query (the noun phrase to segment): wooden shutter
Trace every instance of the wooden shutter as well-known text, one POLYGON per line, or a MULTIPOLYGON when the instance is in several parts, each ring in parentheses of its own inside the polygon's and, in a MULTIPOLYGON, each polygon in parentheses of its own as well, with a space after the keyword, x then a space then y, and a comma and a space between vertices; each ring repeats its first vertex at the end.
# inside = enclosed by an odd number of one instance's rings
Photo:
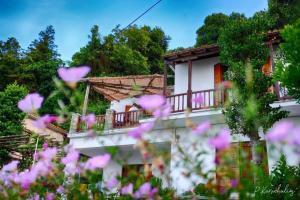
MULTIPOLYGON (((214 65, 214 89, 217 90, 224 79, 223 71, 224 72, 222 65, 219 62, 218 64, 214 65)), ((218 106, 222 99, 221 99, 222 97, 220 92, 218 91, 217 93, 215 90, 214 101, 214 105, 217 106, 218 106)))

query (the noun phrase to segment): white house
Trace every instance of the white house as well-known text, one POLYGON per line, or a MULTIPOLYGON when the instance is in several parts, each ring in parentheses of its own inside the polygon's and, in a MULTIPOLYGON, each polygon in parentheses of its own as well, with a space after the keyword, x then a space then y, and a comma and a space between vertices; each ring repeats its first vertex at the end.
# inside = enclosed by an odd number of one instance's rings
MULTIPOLYGON (((195 183, 206 183, 206 180, 195 174, 188 178, 184 175, 187 166, 183 166, 179 164, 182 158, 178 154, 178 146, 182 147, 192 160, 197 158, 194 147, 190 144, 195 143, 208 153, 202 156, 204 160, 203 168, 205 171, 216 170, 215 160, 216 154, 216 150, 211 148, 206 141, 201 141, 197 137, 192 135, 190 129, 186 127, 186 111, 188 107, 190 111, 188 118, 196 124, 208 120, 212 122, 212 130, 217 130, 226 126, 221 109, 222 105, 226 99, 226 95, 221 91, 217 89, 218 85, 223 81, 223 75, 226 68, 220 63, 219 56, 219 49, 217 45, 208 45, 197 48, 189 49, 169 54, 164 57, 166 65, 175 73, 174 93, 168 91, 166 86, 167 72, 166 67, 164 77, 159 75, 147 76, 138 76, 110 78, 92 78, 88 79, 88 85, 86 96, 87 100, 88 92, 90 87, 102 94, 111 101, 111 105, 105 116, 99 118, 99 123, 106 121, 103 134, 93 137, 89 137, 88 133, 75 128, 78 121, 77 115, 74 115, 71 128, 68 136, 72 145, 83 154, 89 156, 93 156, 104 153, 107 147, 115 146, 119 147, 119 152, 115 160, 112 160, 107 167, 103 169, 104 177, 104 181, 116 175, 125 176, 128 166, 134 167, 138 170, 143 163, 141 155, 138 149, 133 148, 137 141, 132 138, 127 136, 128 131, 133 129, 137 124, 153 120, 150 118, 142 118, 135 104, 135 97, 142 94, 164 94, 172 106, 173 111, 171 115, 156 125, 152 131, 145 136, 151 144, 160 149, 165 151, 170 156, 170 160, 166 165, 163 175, 157 170, 152 171, 153 175, 162 178, 164 185, 176 188, 179 193, 192 189, 195 183), (193 103, 190 100, 200 94, 204 97, 205 101, 201 105, 193 103), (121 164, 120 160, 126 161, 126 165, 121 164), (137 90, 129 89, 133 86, 137 87, 137 90), (133 105, 137 109, 129 110, 133 105)), ((285 95, 284 90, 278 90, 279 86, 274 88, 278 96, 278 101, 271 106, 281 106, 282 109, 290 111, 289 119, 300 125, 300 106, 296 102, 285 95)), ((236 135, 232 137, 232 146, 239 144, 243 144, 246 148, 249 140, 250 139, 240 135, 236 135)), ((273 157, 272 153, 268 152, 270 145, 266 145, 267 164, 267 168, 270 172, 278 156, 273 157)), ((272 52, 270 55, 270 62, 263 67, 265 71, 272 72, 273 64, 272 52)), ((291 165, 295 161, 294 157, 288 156, 288 161, 291 165)), ((261 133, 262 144, 265 144, 263 133, 261 133)), ((217 179, 217 174, 212 173, 211 176, 217 179)), ((88 102, 86 102, 84 108, 83 115, 88 102)), ((145 161, 151 164, 152 159, 145 161)))

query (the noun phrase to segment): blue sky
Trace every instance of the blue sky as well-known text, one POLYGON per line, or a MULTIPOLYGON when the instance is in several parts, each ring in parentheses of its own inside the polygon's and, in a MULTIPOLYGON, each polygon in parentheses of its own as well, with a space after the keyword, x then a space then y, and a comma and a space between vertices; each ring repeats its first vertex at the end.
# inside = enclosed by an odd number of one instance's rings
MULTIPOLYGON (((17 38, 23 48, 26 48, 32 41, 38 37, 38 33, 48 25, 53 25, 56 31, 56 44, 63 60, 70 60, 74 53, 87 43, 90 28, 95 24, 99 25, 101 34, 106 36, 119 23, 122 28, 126 26, 136 17, 156 2, 158 0, 0 0, 0 40, 4 40, 12 36, 17 38)), ((212 13, 220 12, 228 14, 232 12, 240 12, 250 16, 257 11, 267 9, 267 0, 163 0, 157 6, 137 21, 137 25, 142 25, 159 26, 172 38, 168 48, 175 48, 180 46, 185 47, 193 46, 195 43, 197 28, 202 25, 206 16, 212 13)))

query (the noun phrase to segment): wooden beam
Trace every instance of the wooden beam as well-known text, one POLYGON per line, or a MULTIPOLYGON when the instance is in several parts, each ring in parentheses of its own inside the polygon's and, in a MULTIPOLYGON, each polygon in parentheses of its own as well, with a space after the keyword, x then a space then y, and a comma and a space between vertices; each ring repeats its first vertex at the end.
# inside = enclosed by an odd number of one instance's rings
POLYGON ((85 116, 87 111, 88 100, 89 96, 90 88, 90 84, 88 84, 86 89, 84 101, 82 113, 82 116, 85 116))
POLYGON ((167 80, 167 64, 165 61, 164 66, 164 74, 163 89, 163 96, 166 96, 167 80))

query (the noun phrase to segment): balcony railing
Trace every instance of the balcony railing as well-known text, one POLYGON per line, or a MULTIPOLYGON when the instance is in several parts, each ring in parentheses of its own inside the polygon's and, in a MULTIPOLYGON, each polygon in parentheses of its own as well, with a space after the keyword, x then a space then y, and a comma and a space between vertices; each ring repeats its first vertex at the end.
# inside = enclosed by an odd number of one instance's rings
MULTIPOLYGON (((194 91, 190 93, 183 93, 172 95, 166 97, 167 102, 171 105, 172 109, 172 113, 176 113, 183 112, 188 108, 192 111, 222 107, 228 97, 227 91, 221 90, 210 89, 208 90, 194 91), (198 102, 192 101, 200 96, 201 96, 202 102, 198 102), (190 101, 190 103, 187 102, 190 101)), ((114 112, 111 119, 112 121, 112 128, 120 128, 133 127, 138 125, 141 117, 148 114, 140 110, 134 110, 136 111, 120 112, 114 112)), ((277 86, 281 89, 275 90, 279 100, 283 100, 292 99, 287 94, 287 88, 277 86)), ((105 120, 105 115, 97 115, 96 118, 96 126, 97 130, 103 130, 105 123, 107 123, 105 120)), ((79 118, 77 125, 77 132, 86 128, 86 125, 81 123, 79 118)))
POLYGON ((173 114, 174 113, 179 112, 182 112, 187 109, 190 105, 190 109, 193 110, 199 110, 203 109, 216 108, 221 106, 224 104, 226 95, 224 91, 222 90, 208 89, 210 90, 206 90, 191 92, 191 95, 188 95, 188 93, 174 94, 176 95, 167 96, 166 98, 169 104, 171 105, 173 114), (196 102, 192 100, 197 98, 199 97, 203 100, 200 102, 196 102), (190 96, 190 99, 187 98, 190 96), (187 102, 190 101, 190 104, 187 102))
POLYGON ((114 113, 113 122, 113 128, 120 128, 136 126, 139 122, 140 111, 138 110, 134 111, 120 112, 116 112, 114 113))

